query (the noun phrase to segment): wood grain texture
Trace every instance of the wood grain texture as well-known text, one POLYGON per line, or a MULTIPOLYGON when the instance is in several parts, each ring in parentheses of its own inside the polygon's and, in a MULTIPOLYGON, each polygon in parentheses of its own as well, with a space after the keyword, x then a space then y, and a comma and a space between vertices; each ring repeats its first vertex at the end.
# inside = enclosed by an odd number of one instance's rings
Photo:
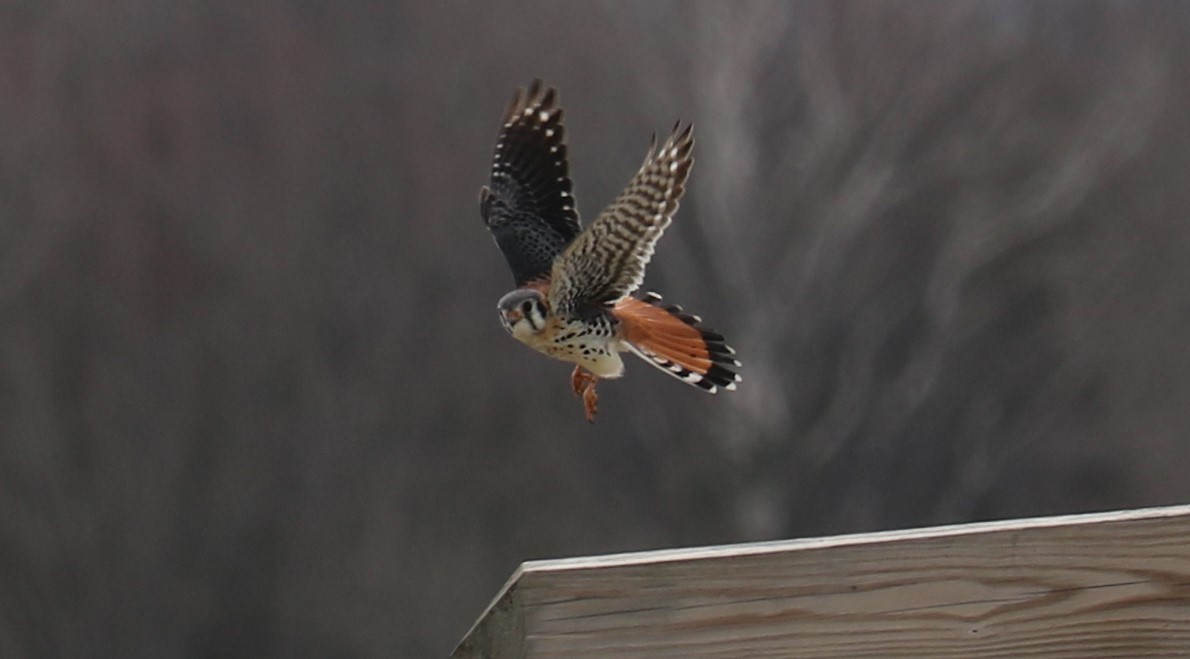
POLYGON ((454 658, 563 657, 1096 657, 1190 656, 1190 505, 1123 512, 1010 521, 824 538, 523 563, 456 651, 454 658))

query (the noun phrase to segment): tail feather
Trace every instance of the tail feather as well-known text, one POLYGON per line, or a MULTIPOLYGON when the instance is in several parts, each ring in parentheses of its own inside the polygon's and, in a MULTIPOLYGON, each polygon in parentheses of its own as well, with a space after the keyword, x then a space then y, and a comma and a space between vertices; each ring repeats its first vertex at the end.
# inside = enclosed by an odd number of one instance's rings
POLYGON ((615 306, 615 314, 622 324, 624 338, 631 351, 655 367, 674 377, 712 393, 720 388, 734 390, 741 377, 730 369, 741 365, 734 357, 735 351, 725 344, 723 335, 700 327, 701 318, 684 313, 680 307, 662 305, 660 296, 650 293, 643 300, 629 297, 622 300, 615 306))

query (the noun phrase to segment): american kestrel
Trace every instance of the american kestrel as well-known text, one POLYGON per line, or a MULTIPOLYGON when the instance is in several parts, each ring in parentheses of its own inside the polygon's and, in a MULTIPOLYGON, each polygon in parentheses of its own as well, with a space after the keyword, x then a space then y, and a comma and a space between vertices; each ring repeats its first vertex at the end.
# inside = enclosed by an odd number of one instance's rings
POLYGON ((655 245, 676 212, 692 162, 692 126, 678 123, 659 149, 654 138, 641 167, 621 195, 582 231, 569 175, 564 130, 556 91, 536 80, 526 89, 519 89, 506 111, 495 149, 489 186, 481 188, 480 213, 511 268, 517 288, 498 300, 498 313, 503 326, 513 337, 547 356, 576 364, 571 379, 574 393, 583 399, 587 420, 593 422, 597 407, 596 381, 621 377, 624 367, 619 352, 631 352, 669 375, 714 394, 720 387, 732 391, 741 378, 730 368, 739 366, 723 336, 700 326, 701 318, 684 313, 680 307, 663 305, 659 296, 649 293, 642 300, 631 295, 639 288, 655 245))

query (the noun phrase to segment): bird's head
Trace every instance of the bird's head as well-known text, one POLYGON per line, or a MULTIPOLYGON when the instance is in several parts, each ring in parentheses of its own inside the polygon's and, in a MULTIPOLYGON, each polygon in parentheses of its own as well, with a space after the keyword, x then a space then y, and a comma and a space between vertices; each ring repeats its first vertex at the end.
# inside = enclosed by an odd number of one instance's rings
POLYGON ((544 329, 548 312, 544 297, 540 291, 529 288, 515 290, 505 295, 498 303, 498 309, 501 321, 506 330, 516 338, 523 341, 527 338, 540 332, 544 329))

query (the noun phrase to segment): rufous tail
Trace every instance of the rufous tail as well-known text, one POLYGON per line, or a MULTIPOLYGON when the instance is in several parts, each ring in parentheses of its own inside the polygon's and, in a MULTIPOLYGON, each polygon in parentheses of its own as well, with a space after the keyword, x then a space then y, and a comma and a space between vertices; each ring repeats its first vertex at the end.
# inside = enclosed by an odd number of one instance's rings
POLYGON ((738 368, 741 363, 734 358, 735 351, 725 344, 723 336, 700 326, 702 320, 696 316, 684 313, 679 306, 662 306, 660 296, 650 292, 642 299, 626 297, 615 305, 614 312, 621 323, 622 335, 632 351, 647 362, 674 377, 715 394, 719 388, 734 390, 741 378, 732 368, 738 368))

